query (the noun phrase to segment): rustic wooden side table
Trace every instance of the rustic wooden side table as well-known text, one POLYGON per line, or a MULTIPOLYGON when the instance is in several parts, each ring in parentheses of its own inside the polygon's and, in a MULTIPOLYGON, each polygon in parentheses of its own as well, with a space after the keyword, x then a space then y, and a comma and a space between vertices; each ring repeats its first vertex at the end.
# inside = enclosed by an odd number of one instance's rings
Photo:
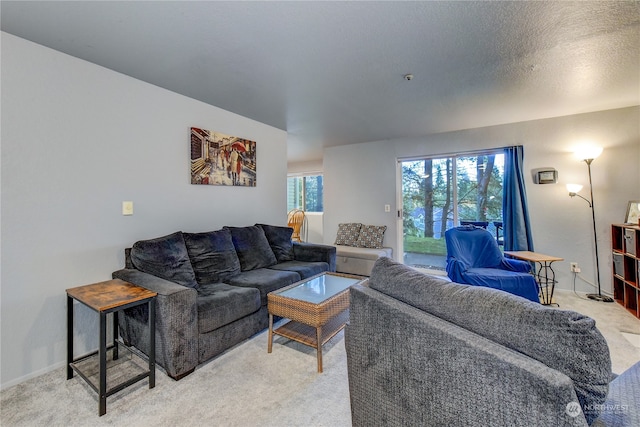
POLYGON ((81 377, 99 394, 99 416, 106 414, 106 398, 111 395, 145 378, 149 377, 149 388, 155 388, 155 305, 154 300, 157 294, 146 289, 118 279, 67 289, 67 380, 72 378, 74 371, 81 377), (118 311, 146 303, 148 306, 148 316, 150 343, 148 359, 148 369, 143 369, 137 361, 140 357, 132 352, 125 346, 118 342, 118 311), (73 354, 74 306, 73 299, 99 313, 99 347, 97 351, 75 359, 73 354), (133 372, 134 376, 126 378, 116 375, 110 375, 115 384, 107 390, 107 371, 118 366, 120 371, 133 372), (113 313, 113 341, 111 345, 107 345, 107 317, 108 313, 113 313), (119 345, 129 351, 129 358, 122 358, 118 350, 119 345), (111 357, 108 365, 107 358, 107 353, 111 349, 111 357))

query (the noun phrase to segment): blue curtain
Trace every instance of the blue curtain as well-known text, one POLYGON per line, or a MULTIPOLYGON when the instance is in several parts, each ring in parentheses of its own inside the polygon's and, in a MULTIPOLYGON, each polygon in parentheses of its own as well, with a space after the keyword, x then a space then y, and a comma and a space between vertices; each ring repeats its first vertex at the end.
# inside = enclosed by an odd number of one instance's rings
POLYGON ((504 153, 505 157, 504 172, 503 197, 503 218, 504 250, 511 251, 525 250, 534 251, 527 205, 527 201, 524 178, 522 167, 523 163, 523 146, 514 146, 505 148, 504 153))

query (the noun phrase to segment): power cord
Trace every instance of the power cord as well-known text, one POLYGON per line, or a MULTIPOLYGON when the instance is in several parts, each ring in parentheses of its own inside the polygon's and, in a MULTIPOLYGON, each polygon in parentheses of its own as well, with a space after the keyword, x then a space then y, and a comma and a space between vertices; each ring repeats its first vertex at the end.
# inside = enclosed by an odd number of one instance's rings
MULTIPOLYGON (((573 290, 574 294, 580 298, 585 300, 589 300, 589 298, 585 298, 579 295, 576 290, 576 278, 580 278, 584 283, 586 283, 591 286, 596 290, 597 290, 597 285, 586 279, 583 276, 576 272, 572 272, 573 276, 573 290)), ((601 290, 601 294, 609 296, 613 298, 613 294, 601 290)))

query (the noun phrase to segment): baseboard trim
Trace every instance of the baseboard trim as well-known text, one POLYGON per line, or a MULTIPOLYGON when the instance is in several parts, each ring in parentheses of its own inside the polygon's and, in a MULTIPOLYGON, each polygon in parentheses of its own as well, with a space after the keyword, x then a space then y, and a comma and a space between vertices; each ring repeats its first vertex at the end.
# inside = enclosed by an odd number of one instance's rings
MULTIPOLYGON (((30 373, 21 377, 0 384, 0 390, 4 390, 6 389, 24 382, 36 377, 43 375, 57 369, 65 367, 66 362, 59 362, 54 364, 36 371, 30 373)), ((66 373, 60 373, 63 375, 66 373)))

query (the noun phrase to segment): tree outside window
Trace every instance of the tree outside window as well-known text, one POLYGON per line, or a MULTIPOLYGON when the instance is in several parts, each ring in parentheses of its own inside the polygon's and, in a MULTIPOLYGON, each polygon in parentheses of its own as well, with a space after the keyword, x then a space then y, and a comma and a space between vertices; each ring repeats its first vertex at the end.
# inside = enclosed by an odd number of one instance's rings
POLYGON ((459 225, 461 221, 487 222, 487 230, 496 235, 495 223, 502 223, 502 189, 504 170, 504 156, 501 150, 487 152, 443 157, 425 158, 402 162, 403 230, 403 242, 406 264, 423 266, 422 261, 429 267, 444 267, 446 254, 444 234, 447 229, 459 225))
POLYGON ((287 210, 300 209, 309 212, 323 212, 323 175, 310 175, 308 176, 290 176, 287 180, 287 210))

